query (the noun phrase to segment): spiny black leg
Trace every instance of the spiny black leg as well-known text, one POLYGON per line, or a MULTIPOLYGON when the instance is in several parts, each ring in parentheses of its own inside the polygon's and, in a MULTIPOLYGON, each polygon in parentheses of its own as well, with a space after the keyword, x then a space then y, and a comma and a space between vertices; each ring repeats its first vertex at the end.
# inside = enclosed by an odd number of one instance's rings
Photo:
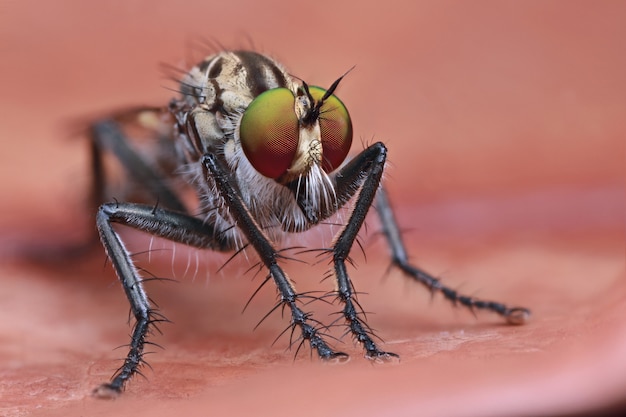
POLYGON ((366 352, 366 357, 373 359, 387 359, 398 356, 393 353, 381 351, 376 345, 371 336, 371 332, 368 327, 359 316, 351 282, 347 273, 345 262, 374 199, 381 179, 387 152, 386 147, 381 143, 376 143, 365 150, 351 161, 338 175, 338 195, 343 195, 345 189, 353 188, 363 181, 354 208, 346 226, 339 235, 333 248, 333 258, 338 286, 337 290, 339 298, 344 305, 343 314, 350 330, 358 342, 362 344, 366 352))
POLYGON ((301 310, 297 305, 298 295, 287 276, 278 264, 278 254, 267 237, 259 227, 250 214, 237 190, 231 182, 229 175, 221 162, 212 154, 203 155, 202 162, 207 171, 207 175, 214 181, 220 193, 226 202, 230 210, 230 214, 236 222, 238 227, 245 235, 250 243, 255 249, 263 262, 268 269, 279 291, 281 298, 281 302, 291 310, 291 325, 300 327, 303 340, 308 340, 312 349, 316 350, 319 356, 324 359, 338 359, 347 358, 347 354, 340 352, 335 352, 325 341, 317 328, 311 325, 308 320, 309 314, 301 310))
POLYGON ((186 208, 179 198, 170 188, 165 181, 130 145, 128 140, 114 121, 110 120, 105 120, 94 124, 91 128, 92 145, 93 183, 94 200, 97 202, 96 206, 102 202, 105 181, 103 169, 101 151, 106 150, 112 152, 126 170, 130 176, 154 196, 161 206, 177 211, 186 212, 186 208))
POLYGON ((409 263, 407 253, 396 221, 385 190, 382 188, 378 190, 376 202, 377 211, 382 223, 383 230, 391 251, 392 262, 407 275, 417 281, 424 285, 432 292, 438 291, 442 293, 444 297, 454 304, 460 304, 471 309, 480 309, 494 312, 504 317, 509 324, 522 324, 526 322, 530 316, 530 310, 520 307, 509 307, 502 303, 491 301, 486 301, 463 295, 452 289, 442 284, 440 280, 425 272, 413 266, 409 263))
POLYGON ((146 335, 148 331, 151 309, 147 296, 141 284, 141 279, 132 263, 130 256, 119 237, 110 224, 111 217, 104 206, 97 213, 97 225, 103 245, 118 275, 131 306, 131 310, 136 321, 131 340, 130 348, 123 366, 117 371, 110 383, 103 384, 94 390, 94 394, 101 397, 110 397, 122 391, 125 383, 136 371, 141 364, 146 335))
POLYGON ((135 374, 143 363, 143 352, 147 334, 156 323, 165 319, 151 307, 140 276, 131 259, 131 255, 124 246, 119 236, 113 228, 112 223, 122 224, 177 242, 200 248, 209 248, 217 250, 231 250, 235 244, 226 238, 227 234, 219 233, 210 225, 197 218, 181 213, 146 205, 127 203, 108 203, 101 206, 97 214, 97 227, 104 247, 121 282, 130 304, 132 313, 136 321, 131 340, 129 351, 124 363, 114 376, 111 382, 102 385, 93 392, 98 396, 109 397, 121 392, 126 382, 135 374))

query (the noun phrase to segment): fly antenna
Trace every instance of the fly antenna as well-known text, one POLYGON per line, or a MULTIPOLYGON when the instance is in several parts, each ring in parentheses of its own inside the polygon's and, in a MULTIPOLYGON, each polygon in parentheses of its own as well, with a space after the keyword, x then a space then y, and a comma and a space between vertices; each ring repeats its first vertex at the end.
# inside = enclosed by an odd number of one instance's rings
POLYGON ((346 72, 333 82, 324 95, 320 101, 320 103, 322 103, 332 95, 339 84, 345 76, 353 70, 356 66, 357 65, 353 65, 351 68, 346 71, 346 72))

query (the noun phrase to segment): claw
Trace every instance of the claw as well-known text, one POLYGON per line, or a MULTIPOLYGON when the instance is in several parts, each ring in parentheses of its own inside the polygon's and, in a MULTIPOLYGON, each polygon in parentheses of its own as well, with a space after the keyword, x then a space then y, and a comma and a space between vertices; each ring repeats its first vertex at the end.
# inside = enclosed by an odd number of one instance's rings
POLYGON ((343 352, 333 352, 327 356, 322 358, 324 362, 329 363, 345 363, 349 361, 351 357, 347 354, 343 352))
POLYGON ((525 324, 529 319, 531 315, 530 310, 525 308, 518 307, 516 308, 512 308, 507 312, 505 317, 508 324, 517 325, 525 324))
POLYGON ((399 362, 400 358, 397 354, 391 352, 377 351, 371 352, 367 352, 364 357, 375 362, 380 363, 399 362))
POLYGON ((114 399, 118 397, 121 393, 121 389, 109 383, 104 383, 99 386, 92 391, 92 396, 102 399, 114 399))

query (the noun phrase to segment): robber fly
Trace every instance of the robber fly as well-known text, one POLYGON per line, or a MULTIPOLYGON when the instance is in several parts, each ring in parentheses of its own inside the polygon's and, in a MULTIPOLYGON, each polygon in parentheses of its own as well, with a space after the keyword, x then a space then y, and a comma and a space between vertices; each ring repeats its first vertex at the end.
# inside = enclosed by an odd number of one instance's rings
POLYGON ((381 141, 370 145, 346 162, 351 147, 353 130, 348 110, 335 93, 344 76, 339 78, 326 89, 311 85, 288 74, 281 64, 263 54, 247 51, 224 51, 208 57, 182 75, 178 81, 180 94, 165 108, 144 108, 118 114, 93 124, 91 130, 95 198, 102 200, 106 186, 103 160, 105 154, 115 156, 145 203, 116 201, 101 204, 97 212, 97 227, 102 243, 128 298, 135 323, 126 360, 110 381, 95 390, 99 396, 109 396, 120 392, 142 364, 147 334, 163 318, 151 304, 142 284, 142 275, 112 224, 122 224, 176 242, 198 248, 226 252, 250 248, 257 252, 268 281, 273 281, 279 292, 278 306, 290 313, 290 326, 302 343, 306 343, 324 360, 344 360, 347 355, 332 348, 328 343, 325 328, 305 310, 305 294, 299 294, 281 266, 282 256, 278 246, 284 235, 304 232, 328 219, 344 206, 349 207, 349 214, 326 253, 332 260, 332 274, 337 283, 332 295, 340 305, 347 330, 364 349, 366 358, 380 361, 398 356, 380 349, 365 321, 346 268, 349 254, 371 206, 375 205, 391 254, 392 263, 410 278, 424 285, 432 292, 439 292, 452 303, 496 313, 512 324, 523 324, 530 315, 529 310, 462 295, 444 285, 436 278, 410 264, 400 232, 381 181, 388 150, 381 141), (149 154, 138 150, 123 127, 129 118, 142 119, 143 132, 154 138, 156 151, 149 154), (199 203, 193 215, 183 189, 192 192, 199 203))

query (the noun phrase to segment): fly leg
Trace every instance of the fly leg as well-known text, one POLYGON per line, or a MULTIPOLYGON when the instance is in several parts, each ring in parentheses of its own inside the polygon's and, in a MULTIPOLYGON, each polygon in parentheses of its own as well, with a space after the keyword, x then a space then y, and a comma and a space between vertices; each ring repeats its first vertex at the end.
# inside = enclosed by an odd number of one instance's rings
POLYGON ((391 251, 392 263, 409 277, 424 285, 433 293, 438 291, 442 293, 444 297, 455 305, 459 304, 472 310, 477 309, 492 311, 505 318, 509 324, 522 324, 526 322, 531 314, 529 309, 518 307, 510 307, 498 302, 481 300, 470 296, 463 295, 441 283, 439 279, 410 264, 403 240, 385 190, 381 187, 378 191, 376 202, 376 208, 382 224, 383 231, 391 251))
POLYGON ((151 305, 142 283, 142 279, 120 237, 111 224, 117 223, 161 237, 191 246, 222 251, 233 249, 235 243, 226 238, 227 234, 221 233, 201 219, 184 214, 152 206, 130 203, 108 203, 101 205, 97 213, 97 228, 103 245, 120 280, 130 304, 132 313, 136 321, 132 334, 129 351, 123 364, 115 374, 110 383, 103 384, 93 392, 100 397, 111 397, 122 391, 126 382, 135 374, 139 372, 138 368, 144 363, 143 352, 147 336, 156 323, 165 320, 151 305))
POLYGON ((92 178, 92 200, 95 208, 104 202, 105 176, 103 164, 103 151, 111 152, 119 161, 130 177, 159 202, 159 205, 181 212, 187 211, 184 205, 176 194, 167 184, 162 174, 156 171, 154 167, 147 163, 130 144, 128 139, 121 130, 119 124, 113 120, 104 120, 93 125, 90 130, 91 140, 92 178))
POLYGON ((381 360, 391 359, 399 356, 393 353, 380 350, 372 338, 372 333, 369 327, 359 315, 360 307, 356 300, 353 285, 348 275, 345 264, 355 240, 363 224, 369 209, 373 202, 380 183, 386 158, 387 148, 381 143, 376 143, 366 149, 358 155, 336 175, 338 200, 342 200, 358 191, 356 202, 348 222, 336 239, 332 251, 334 267, 337 284, 337 295, 344 307, 342 312, 350 331, 355 338, 364 348, 366 357, 370 359, 381 360))
POLYGON ((312 349, 317 351, 318 355, 323 359, 336 359, 341 360, 348 357, 345 353, 334 351, 323 338, 318 328, 310 323, 316 323, 310 317, 310 313, 304 312, 298 305, 300 296, 287 276, 278 263, 279 255, 268 238, 250 214, 234 182, 225 168, 222 161, 212 154, 207 154, 202 157, 202 163, 210 180, 214 181, 216 187, 229 209, 230 215, 256 251, 264 265, 268 268, 270 276, 274 281, 280 294, 280 305, 290 308, 291 314, 291 324, 292 328, 300 327, 302 341, 308 341, 312 349))

